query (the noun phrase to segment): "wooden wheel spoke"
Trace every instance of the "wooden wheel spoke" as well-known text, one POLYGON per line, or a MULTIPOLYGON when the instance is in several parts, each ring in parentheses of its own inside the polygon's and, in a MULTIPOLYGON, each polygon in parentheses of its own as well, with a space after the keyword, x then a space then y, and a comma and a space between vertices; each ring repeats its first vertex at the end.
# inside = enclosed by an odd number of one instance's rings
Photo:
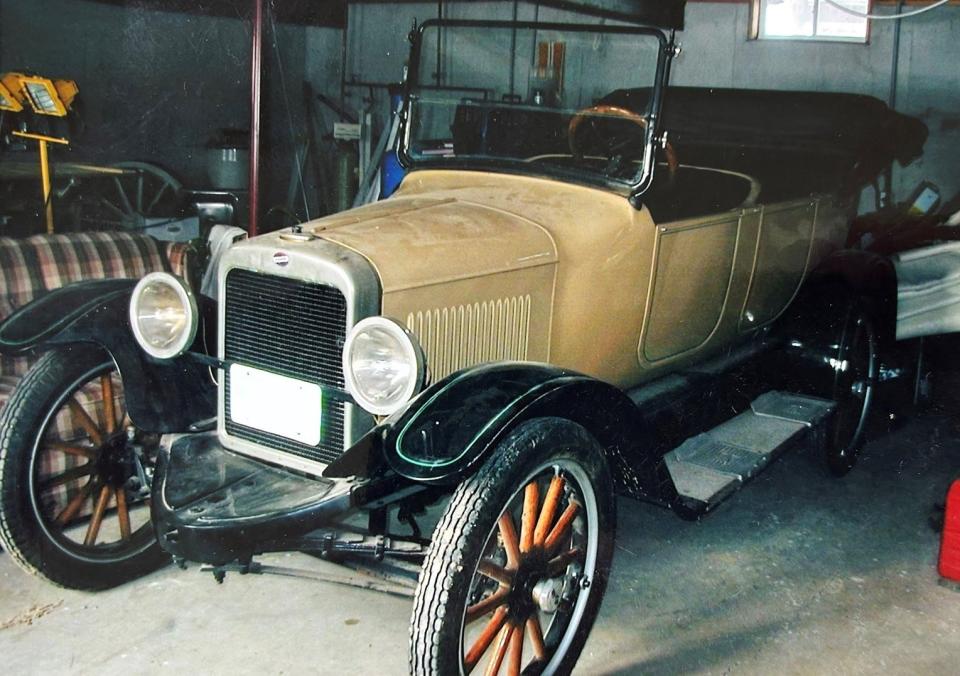
POLYGON ((48 442, 46 445, 47 450, 85 458, 92 460, 96 459, 98 455, 97 450, 93 448, 59 442, 48 442))
POLYGON ((144 177, 142 173, 138 173, 137 178, 136 193, 136 207, 139 213, 143 213, 143 203, 144 181, 144 177))
POLYGON ((476 665, 489 648, 494 639, 505 623, 507 615, 507 609, 504 607, 500 607, 484 628, 464 658, 465 673, 469 673, 476 665))
POLYGON ((522 554, 528 552, 532 549, 534 541, 534 533, 539 503, 539 488, 536 481, 531 481, 525 489, 521 526, 520 545, 520 550, 522 554))
POLYGON ((581 558, 583 553, 580 548, 573 548, 555 557, 548 562, 547 569, 547 577, 555 577, 563 573, 569 564, 581 558))
POLYGON ((125 191, 122 184, 119 179, 115 177, 114 182, 124 210, 126 214, 131 215, 135 213, 133 208, 125 191))
POLYGON ((513 625, 508 623, 503 626, 500 631, 495 650, 489 661, 485 672, 485 676, 494 676, 499 673, 508 649, 513 632, 513 625))
POLYGON ((92 483, 88 482, 82 486, 75 496, 70 500, 66 506, 55 518, 55 522, 62 526, 72 521, 90 494, 93 488, 92 483))
POLYGON ((521 671, 524 637, 523 624, 513 625, 507 667, 507 672, 508 676, 519 676, 521 671))
POLYGON ((143 213, 146 215, 151 214, 155 206, 159 203, 160 199, 169 187, 168 183, 163 183, 158 190, 154 196, 150 203, 146 209, 143 213))
POLYGON ((502 585, 509 586, 513 583, 513 577, 509 571, 488 559, 482 559, 478 565, 478 572, 483 575, 498 582, 502 585))
POLYGON ((469 624, 484 616, 503 605, 506 601, 510 589, 502 587, 492 594, 475 604, 468 606, 465 615, 465 624, 469 624))
POLYGON ((71 398, 68 402, 69 409, 73 415, 95 445, 100 446, 103 442, 103 436, 101 431, 97 425, 89 415, 75 399, 71 398))
POLYGON ((116 414, 113 384, 111 374, 108 373, 101 376, 101 388, 104 408, 105 426, 105 430, 107 434, 111 434, 116 431, 116 414))
POLYGON ((126 216, 122 209, 119 208, 111 202, 105 198, 101 198, 100 203, 105 207, 112 212, 117 216, 121 218, 125 218, 126 216))
POLYGON ((546 495, 542 509, 538 520, 536 526, 534 537, 534 544, 542 546, 546 539, 553 524, 557 509, 559 505, 565 483, 563 477, 556 475, 552 479, 546 495))
POLYGON ((538 661, 545 662, 547 658, 547 654, 539 619, 535 612, 527 619, 526 624, 527 633, 531 642, 535 658, 538 661))
POLYGON ((547 552, 551 553, 557 549, 567 535, 569 528, 577 514, 579 507, 578 503, 571 501, 562 514, 546 539, 544 547, 547 552))
POLYGON ((131 528, 130 519, 125 490, 120 488, 115 491, 116 496, 117 510, 118 517, 121 536, 122 540, 128 540, 131 536, 131 528))
POLYGON ((57 475, 46 477, 40 484, 40 490, 45 491, 51 488, 63 485, 90 475, 94 466, 90 463, 78 466, 68 469, 57 475))
POLYGON ((520 555, 519 542, 513 519, 509 513, 505 512, 500 518, 498 524, 501 537, 507 557, 507 568, 513 570, 518 567, 520 555))
POLYGON ((84 541, 84 546, 91 546, 95 545, 112 490, 109 486, 103 486, 101 489, 84 541))

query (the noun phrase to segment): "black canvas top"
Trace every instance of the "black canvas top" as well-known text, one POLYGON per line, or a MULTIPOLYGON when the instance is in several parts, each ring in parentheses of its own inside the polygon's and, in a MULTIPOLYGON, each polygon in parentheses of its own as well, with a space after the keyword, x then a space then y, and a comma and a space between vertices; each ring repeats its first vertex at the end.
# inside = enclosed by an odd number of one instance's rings
MULTIPOLYGON (((679 87, 669 87, 664 96, 661 127, 667 131, 681 163, 697 163, 756 175, 773 192, 780 194, 842 189, 854 190, 871 181, 894 161, 907 164, 921 155, 929 131, 921 120, 893 111, 881 100, 865 95, 842 93, 679 87)), ((651 89, 619 89, 605 97, 602 102, 640 112, 645 112, 651 89)))

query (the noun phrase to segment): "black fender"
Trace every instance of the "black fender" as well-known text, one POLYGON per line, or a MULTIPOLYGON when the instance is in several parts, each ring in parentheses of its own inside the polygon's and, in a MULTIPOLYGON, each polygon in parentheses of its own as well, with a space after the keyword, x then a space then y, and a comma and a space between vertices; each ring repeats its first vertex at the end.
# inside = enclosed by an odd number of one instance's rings
POLYGON ((826 257, 809 276, 794 305, 798 312, 809 316, 815 316, 824 299, 824 294, 843 293, 858 300, 869 314, 878 337, 885 342, 894 341, 896 326, 897 280, 895 267, 889 257, 874 252, 851 249, 841 249, 826 257))
POLYGON ((877 354, 891 353, 895 339, 897 286, 895 269, 889 258, 873 252, 845 249, 830 255, 811 273, 789 308, 778 321, 771 337, 782 349, 770 351, 764 362, 764 373, 771 386, 820 397, 831 398, 840 356, 840 344, 853 319, 861 314, 867 318, 873 331, 877 354))
POLYGON ((810 273, 809 282, 815 283, 828 279, 842 280, 851 288, 870 295, 879 296, 887 294, 896 289, 896 272, 889 257, 874 252, 856 249, 840 249, 830 254, 810 273))
POLYGON ((326 476, 341 476, 369 471, 379 455, 395 473, 415 482, 452 487, 476 470, 503 438, 524 421, 541 417, 562 417, 583 426, 605 449, 619 490, 634 497, 672 504, 676 497, 674 486, 642 423, 640 411, 621 390, 609 384, 575 372, 543 364, 529 363, 499 363, 467 368, 429 387, 403 410, 390 417, 327 469, 326 476))
POLYGON ((146 431, 162 433, 185 431, 192 423, 216 416, 216 390, 203 363, 188 353, 176 359, 165 361, 153 359, 140 349, 129 326, 128 307, 132 291, 138 279, 105 279, 79 282, 54 290, 11 314, 0 326, 0 352, 11 354, 86 343, 99 345, 109 353, 121 373, 128 413, 136 426, 146 431))

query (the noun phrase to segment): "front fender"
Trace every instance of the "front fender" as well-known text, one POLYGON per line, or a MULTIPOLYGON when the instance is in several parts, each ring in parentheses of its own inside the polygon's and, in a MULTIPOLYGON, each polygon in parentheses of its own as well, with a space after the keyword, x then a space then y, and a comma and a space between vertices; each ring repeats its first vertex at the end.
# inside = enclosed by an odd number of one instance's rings
MULTIPOLYGON (((668 502, 672 501, 672 486, 658 457, 650 454, 655 445, 644 443, 645 435, 639 410, 622 391, 604 382, 570 371, 542 364, 524 363, 507 363, 479 366, 461 371, 430 387, 404 410, 388 419, 365 440, 363 453, 369 459, 372 445, 376 445, 389 467, 402 476, 418 482, 440 485, 454 485, 470 474, 486 459, 502 438, 524 421, 540 417, 560 417, 578 423, 594 436, 607 451, 613 473, 623 491, 635 496, 668 502)), ((338 469, 335 462, 329 469, 333 475, 338 469)), ((341 459, 347 464, 349 453, 341 459)))
POLYGON ((127 315, 130 296, 137 280, 127 279, 107 279, 81 282, 57 289, 16 311, 0 325, 0 352, 17 354, 31 350, 82 343, 96 343, 109 353, 117 365, 123 379, 126 408, 135 426, 147 431, 162 433, 184 431, 194 422, 213 417, 216 413, 216 392, 205 366, 188 354, 173 360, 163 361, 152 359, 140 349, 129 326, 127 315))
POLYGON ((102 306, 110 304, 116 299, 128 300, 137 280, 129 279, 104 279, 79 282, 51 291, 16 311, 0 324, 0 352, 7 354, 16 354, 50 342, 102 306))

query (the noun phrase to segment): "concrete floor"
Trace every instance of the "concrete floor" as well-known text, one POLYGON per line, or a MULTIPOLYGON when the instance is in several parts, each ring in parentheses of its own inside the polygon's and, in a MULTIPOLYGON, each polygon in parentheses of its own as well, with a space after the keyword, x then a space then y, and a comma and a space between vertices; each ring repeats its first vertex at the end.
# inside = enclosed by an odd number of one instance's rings
MULTIPOLYGON (((610 588, 597 624, 577 669, 582 674, 687 673, 803 674, 814 673, 956 674, 960 664, 960 591, 939 584, 935 568, 939 537, 927 523, 935 504, 942 501, 949 482, 960 475, 960 417, 942 411, 922 417, 869 445, 860 465, 843 481, 827 478, 810 452, 789 454, 701 523, 687 523, 658 508, 622 500, 617 550, 610 588)), ((409 600, 319 581, 270 576, 229 576, 222 587, 194 569, 184 572, 172 567, 116 590, 94 595, 56 589, 20 572, 5 555, 0 555, 0 667, 4 673, 96 673, 100 675, 178 671, 190 673, 313 673, 405 674, 409 600)), ((301 555, 277 555, 266 562, 311 569, 329 565, 301 555)))

